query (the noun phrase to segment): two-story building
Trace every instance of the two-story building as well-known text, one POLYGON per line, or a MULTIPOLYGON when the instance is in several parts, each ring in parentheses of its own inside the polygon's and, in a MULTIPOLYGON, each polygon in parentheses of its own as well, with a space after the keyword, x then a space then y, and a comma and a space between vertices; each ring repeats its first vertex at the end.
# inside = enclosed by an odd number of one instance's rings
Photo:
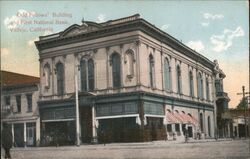
POLYGON ((215 104, 215 63, 185 45, 173 37, 154 26, 136 14, 132 16, 100 23, 88 21, 83 21, 81 25, 75 24, 58 33, 39 37, 39 41, 35 42, 40 58, 40 80, 41 84, 39 106, 41 121, 41 135, 46 144, 74 144, 76 136, 76 106, 79 100, 80 128, 81 142, 101 141, 110 142, 123 142, 146 141, 165 139, 183 138, 184 129, 189 137, 196 137, 197 132, 203 137, 214 137, 215 131, 215 117, 216 113, 215 104))
POLYGON ((40 139, 40 123, 39 114, 37 106, 37 102, 39 97, 39 83, 40 81, 38 77, 35 77, 16 73, 5 71, 1 71, 1 88, 2 92, 1 99, 1 123, 5 122, 11 125, 13 137, 13 145, 17 147, 30 146, 34 146, 39 145, 40 139))

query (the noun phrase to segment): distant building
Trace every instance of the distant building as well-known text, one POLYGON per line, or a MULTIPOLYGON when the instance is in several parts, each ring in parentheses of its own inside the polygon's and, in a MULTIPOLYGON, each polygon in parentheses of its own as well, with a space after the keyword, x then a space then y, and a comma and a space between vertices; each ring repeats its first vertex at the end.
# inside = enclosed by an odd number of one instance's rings
POLYGON ((230 137, 230 134, 227 132, 230 132, 230 120, 227 119, 222 117, 224 112, 226 112, 228 109, 228 103, 230 100, 227 93, 224 91, 223 80, 226 76, 222 70, 220 68, 219 70, 219 65, 217 61, 215 59, 215 83, 216 97, 216 101, 217 119, 217 134, 219 138, 228 137, 230 137))
POLYGON ((1 99, 1 121, 9 123, 12 127, 13 139, 14 146, 18 147, 29 146, 34 146, 39 145, 40 137, 40 126, 39 113, 37 107, 37 101, 39 97, 39 79, 40 78, 11 72, 5 71, 1 71, 1 88, 2 92, 1 99))
POLYGON ((79 93, 81 140, 84 144, 95 141, 104 142, 124 142, 147 141, 167 139, 184 139, 184 131, 189 137, 196 138, 198 133, 202 137, 211 138, 215 136, 216 119, 215 98, 215 78, 216 64, 143 19, 137 14, 132 16, 100 23, 84 21, 82 25, 75 24, 61 32, 45 36, 40 36, 35 45, 39 51, 40 63, 40 81, 41 85, 39 102, 38 102, 41 118, 41 135, 47 145, 60 144, 74 144, 76 132, 76 110, 75 85, 79 93))
POLYGON ((245 110, 230 109, 226 111, 222 114, 222 119, 226 121, 227 121, 225 127, 227 127, 228 128, 223 130, 224 137, 232 137, 237 138, 248 137, 250 136, 249 132, 250 118, 250 109, 246 110, 246 114, 245 115, 245 110))

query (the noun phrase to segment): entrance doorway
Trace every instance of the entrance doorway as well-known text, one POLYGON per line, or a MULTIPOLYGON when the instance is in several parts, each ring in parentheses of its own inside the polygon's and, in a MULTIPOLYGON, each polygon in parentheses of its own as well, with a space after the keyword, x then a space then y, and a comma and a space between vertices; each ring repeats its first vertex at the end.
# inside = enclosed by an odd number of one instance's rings
POLYGON ((92 137, 92 111, 91 107, 81 107, 80 110, 80 116, 81 132, 81 139, 82 143, 91 143, 92 137))
POLYGON ((17 147, 24 147, 24 124, 22 123, 18 124, 14 124, 14 146, 17 147))
POLYGON ((192 126, 188 126, 188 137, 193 137, 193 133, 192 126))
POLYGON ((34 123, 27 123, 26 133, 27 141, 27 146, 35 146, 36 142, 36 124, 34 123))

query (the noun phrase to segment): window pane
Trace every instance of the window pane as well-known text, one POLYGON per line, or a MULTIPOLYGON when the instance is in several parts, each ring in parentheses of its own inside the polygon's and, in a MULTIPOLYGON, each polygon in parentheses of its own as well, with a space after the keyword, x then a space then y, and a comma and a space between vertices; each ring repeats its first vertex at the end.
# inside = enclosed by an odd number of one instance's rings
POLYGON ((88 79, 89 87, 89 91, 93 91, 94 89, 94 63, 92 59, 91 58, 88 62, 88 79))
POLYGON ((32 111, 32 95, 31 94, 26 96, 27 100, 27 111, 30 112, 32 111))
POLYGON ((170 89, 170 77, 169 64, 167 60, 165 60, 164 69, 164 75, 165 85, 165 89, 170 89))
POLYGON ((57 73, 57 89, 58 95, 63 95, 64 91, 64 67, 62 63, 58 63, 56 67, 57 73))
POLYGON ((113 82, 113 87, 116 88, 121 86, 120 71, 120 57, 116 52, 114 55, 113 53, 112 60, 112 66, 113 82))
POLYGON ((81 75, 81 87, 82 91, 87 91, 87 71, 86 60, 84 59, 82 59, 80 63, 81 75))
POLYGON ((18 95, 16 97, 17 111, 17 112, 21 112, 21 97, 22 96, 18 95))

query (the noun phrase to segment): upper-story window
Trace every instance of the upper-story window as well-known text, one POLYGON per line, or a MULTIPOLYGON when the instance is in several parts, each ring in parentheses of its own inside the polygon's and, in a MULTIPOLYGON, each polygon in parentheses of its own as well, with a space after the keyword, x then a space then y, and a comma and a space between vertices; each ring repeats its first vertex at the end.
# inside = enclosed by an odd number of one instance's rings
POLYGON ((28 94, 26 95, 27 103, 27 110, 28 112, 32 112, 32 94, 28 94))
POLYGON ((21 111, 21 95, 16 95, 16 99, 17 111, 19 114, 21 111))
POLYGON ((64 65, 60 62, 59 61, 56 65, 57 82, 57 94, 59 95, 63 95, 64 93, 64 77, 65 79, 64 74, 64 65))
POLYGON ((193 81, 193 75, 192 71, 189 71, 189 84, 190 92, 190 96, 194 96, 194 92, 193 81))
POLYGON ((6 107, 8 105, 10 105, 10 96, 5 96, 5 103, 6 107))
POLYGON ((127 68, 126 67, 127 71, 127 76, 128 78, 132 78, 134 75, 134 63, 135 59, 134 58, 134 54, 132 50, 130 49, 126 52, 125 57, 125 64, 127 68))
POLYGON ((180 94, 181 94, 181 90, 182 92, 181 88, 182 90, 181 77, 181 70, 179 65, 178 64, 176 69, 177 81, 177 93, 180 94))
POLYGON ((94 63, 92 59, 82 59, 80 63, 81 77, 81 90, 84 91, 93 91, 94 89, 94 63))
POLYGON ((206 80, 206 99, 209 100, 210 100, 210 95, 209 82, 207 77, 206 80))
POLYGON ((168 59, 165 59, 164 64, 164 76, 165 90, 170 90, 171 88, 171 83, 170 72, 171 74, 170 69, 170 65, 168 59))
POLYGON ((113 86, 114 88, 118 88, 121 87, 121 74, 120 70, 121 66, 120 67, 121 62, 120 55, 117 53, 113 53, 111 57, 112 67, 112 74, 113 86))
POLYGON ((45 83, 45 87, 48 88, 50 87, 50 67, 48 63, 46 65, 45 63, 44 69, 45 83))
POLYGON ((153 83, 154 77, 154 59, 151 53, 149 56, 149 74, 150 86, 153 87, 154 85, 153 86, 154 81, 153 83))
POLYGON ((202 100, 203 96, 203 81, 201 73, 198 73, 197 83, 198 89, 197 87, 198 94, 198 98, 201 98, 202 100))

